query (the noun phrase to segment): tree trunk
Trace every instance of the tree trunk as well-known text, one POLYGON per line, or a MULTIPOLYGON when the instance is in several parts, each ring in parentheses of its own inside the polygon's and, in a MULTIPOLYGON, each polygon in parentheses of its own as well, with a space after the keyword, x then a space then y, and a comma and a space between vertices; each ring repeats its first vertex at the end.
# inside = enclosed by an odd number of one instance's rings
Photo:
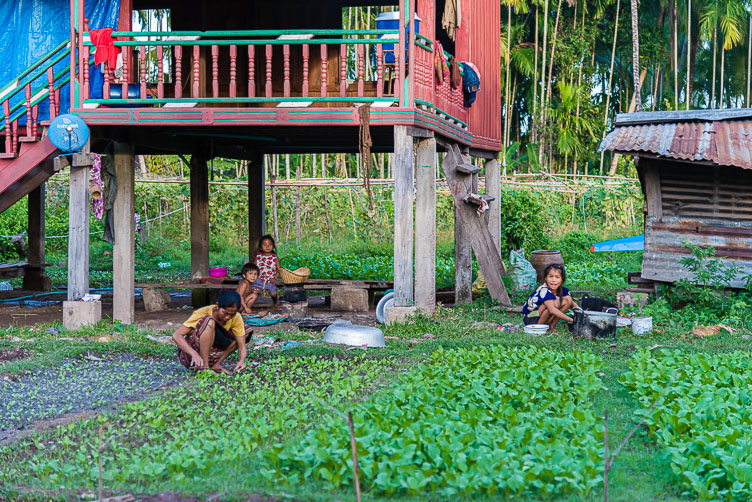
MULTIPOLYGON (((534 48, 534 65, 533 88, 533 116, 531 136, 532 136, 532 142, 537 142, 537 100, 538 78, 538 53, 539 49, 538 44, 539 10, 536 5, 535 16, 535 25, 534 48)), ((750 22, 752 26, 752 17, 750 17, 750 22)), ((752 30, 750 30, 751 36, 752 34, 752 30)))
POLYGON ((690 61, 692 57, 691 46, 691 39, 692 41, 691 32, 692 34, 691 26, 691 22, 692 0, 688 0, 687 25, 687 41, 688 45, 687 56, 687 70, 686 95, 686 110, 690 110, 691 94, 691 80, 690 69, 691 65, 690 61))
POLYGON ((713 53, 712 74, 711 97, 711 108, 717 108, 715 97, 716 85, 716 71, 717 49, 717 24, 714 28, 712 41, 713 45, 713 53))
POLYGON ((635 102, 635 109, 638 113, 642 110, 640 81, 639 44, 638 21, 638 0, 631 0, 632 35, 633 55, 632 59, 633 73, 634 96, 635 102))
POLYGON ((674 0, 672 7, 673 7, 672 13, 673 37, 673 47, 674 81, 674 94, 675 110, 678 110, 678 92, 679 94, 678 85, 678 27, 677 22, 678 15, 676 7, 676 0, 674 0))
POLYGON ((508 143, 508 129, 510 121, 510 102, 510 70, 511 62, 510 55, 511 33, 511 16, 512 6, 508 4, 507 7, 507 41, 505 54, 506 60, 505 87, 505 95, 504 128, 502 150, 502 160, 503 170, 506 171, 506 156, 505 154, 508 143))
POLYGON ((746 97, 745 106, 748 107, 750 106, 750 82, 752 75, 752 16, 749 16, 748 41, 747 68, 746 91, 746 97))
MULTIPOLYGON (((560 16, 562 0, 558 0, 557 12, 552 40, 552 46, 549 64, 549 68, 547 80, 546 95, 546 102, 550 104, 551 97, 552 77, 554 62, 560 16)), ((544 112, 544 124, 547 123, 548 115, 548 106, 544 112)))
POLYGON ((722 44, 721 51, 720 73, 719 92, 719 108, 725 108, 724 99, 724 72, 725 52, 725 48, 722 44))
MULTIPOLYGON (((602 139, 605 138, 607 124, 609 112, 609 105, 611 94, 616 46, 617 40, 620 5, 620 0, 617 0, 614 27, 614 32, 612 42, 612 48, 609 73, 608 87, 606 91, 606 104, 604 114, 604 129, 602 139)), ((604 152, 601 152, 600 161, 600 173, 603 174, 604 152)))
MULTIPOLYGON (((547 50, 548 13, 549 0, 544 0, 543 40, 542 51, 543 49, 541 71, 541 101, 538 116, 536 120, 543 114, 545 97, 545 74, 547 50)), ((540 126, 538 133, 539 150, 538 157, 538 163, 542 168, 545 137, 545 126, 539 121, 540 126)))

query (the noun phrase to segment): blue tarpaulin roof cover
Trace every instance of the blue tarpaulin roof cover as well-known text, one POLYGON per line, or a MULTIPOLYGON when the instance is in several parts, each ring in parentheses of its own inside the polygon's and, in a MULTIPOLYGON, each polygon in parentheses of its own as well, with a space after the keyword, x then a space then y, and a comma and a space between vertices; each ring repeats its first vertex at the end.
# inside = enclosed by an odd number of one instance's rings
MULTIPOLYGON (((70 36, 70 0, 6 0, 0 2, 0 24, 3 28, 0 34, 0 88, 8 83, 70 36)), ((89 19, 89 26, 91 30, 109 27, 117 30, 120 8, 120 0, 85 0, 85 17, 89 19)), ((60 92, 61 99, 60 110, 63 114, 69 108, 69 93, 67 85, 60 92)), ((48 119, 48 100, 39 106, 39 120, 48 119)), ((60 71, 70 63, 67 58, 54 67, 55 74, 60 71)), ((46 77, 42 77, 31 86, 34 88, 46 82, 46 77)), ((12 100, 12 104, 24 97, 22 92, 12 100)))
POLYGON ((593 252, 607 252, 630 251, 637 251, 644 250, 644 234, 633 236, 620 239, 605 241, 593 244, 589 250, 593 252))

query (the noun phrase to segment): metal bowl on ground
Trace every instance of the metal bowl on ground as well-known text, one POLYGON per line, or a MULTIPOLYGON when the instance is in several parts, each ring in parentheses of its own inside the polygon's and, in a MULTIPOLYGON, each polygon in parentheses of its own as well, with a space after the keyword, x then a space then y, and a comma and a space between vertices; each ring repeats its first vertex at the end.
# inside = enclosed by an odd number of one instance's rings
POLYGON ((343 344, 351 346, 385 347, 385 341, 383 332, 379 329, 374 327, 353 324, 348 321, 337 321, 326 328, 323 340, 328 343, 335 344, 343 344))
POLYGON ((523 331, 528 334, 537 335, 542 335, 546 334, 550 326, 546 324, 532 324, 524 326, 523 331))

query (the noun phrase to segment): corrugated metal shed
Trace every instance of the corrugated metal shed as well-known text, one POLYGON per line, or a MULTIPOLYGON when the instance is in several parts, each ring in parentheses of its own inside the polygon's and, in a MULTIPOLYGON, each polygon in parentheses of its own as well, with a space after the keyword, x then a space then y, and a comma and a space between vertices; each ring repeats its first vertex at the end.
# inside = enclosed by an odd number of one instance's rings
POLYGON ((741 110, 711 110, 676 112, 648 112, 617 115, 613 130, 608 134, 599 147, 599 151, 610 150, 620 153, 637 155, 641 152, 661 157, 682 160, 707 162, 720 165, 752 169, 752 108, 741 110))

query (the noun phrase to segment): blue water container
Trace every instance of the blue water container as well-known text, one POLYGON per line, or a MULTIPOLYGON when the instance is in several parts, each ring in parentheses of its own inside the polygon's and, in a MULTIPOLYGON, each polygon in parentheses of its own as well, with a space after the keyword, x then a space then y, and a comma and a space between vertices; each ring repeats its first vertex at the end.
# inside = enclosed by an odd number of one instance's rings
MULTIPOLYGON (((376 25, 377 29, 399 29, 399 25, 400 11, 392 11, 390 12, 382 12, 376 19, 376 25)), ((394 49, 394 44, 383 44, 384 58, 384 62, 387 64, 395 64, 394 49)), ((416 14, 414 19, 415 23, 415 28, 416 34, 420 33, 419 27, 421 20, 416 14)), ((406 32, 405 39, 409 39, 409 30, 407 27, 404 32, 406 32)), ((382 35, 383 37, 387 35, 382 35)))

